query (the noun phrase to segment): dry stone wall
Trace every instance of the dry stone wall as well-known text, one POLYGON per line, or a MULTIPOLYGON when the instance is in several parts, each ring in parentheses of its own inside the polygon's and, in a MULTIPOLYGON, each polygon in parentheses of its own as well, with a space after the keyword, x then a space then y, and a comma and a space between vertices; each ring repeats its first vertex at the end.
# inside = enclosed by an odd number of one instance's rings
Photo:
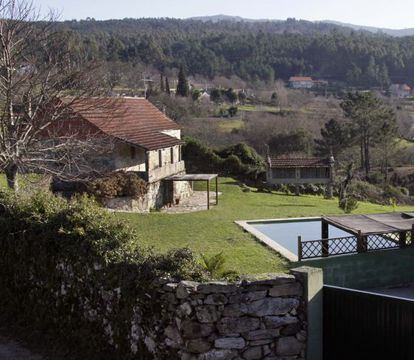
POLYGON ((244 359, 249 360, 255 359, 280 360, 304 359, 307 335, 303 287, 299 280, 292 275, 270 275, 261 280, 246 280, 236 283, 217 282, 207 283, 200 283, 185 281, 178 283, 167 283, 162 286, 160 300, 163 308, 164 328, 161 337, 157 339, 158 346, 165 347, 165 352, 177 353, 182 360, 244 359))

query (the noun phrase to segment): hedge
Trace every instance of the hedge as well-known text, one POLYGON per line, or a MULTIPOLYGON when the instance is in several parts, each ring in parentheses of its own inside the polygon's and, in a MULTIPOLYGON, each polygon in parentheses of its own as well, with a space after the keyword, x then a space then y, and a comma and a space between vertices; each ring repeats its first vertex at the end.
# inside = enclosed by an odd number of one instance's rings
POLYGON ((206 280, 206 274, 188 249, 176 250, 164 255, 158 255, 138 245, 136 233, 112 214, 102 209, 86 195, 68 201, 46 192, 40 192, 30 196, 20 195, 0 190, 0 304, 2 311, 15 321, 19 320, 31 324, 46 335, 50 335, 83 352, 87 358, 123 358, 152 358, 144 344, 145 337, 136 334, 152 334, 154 321, 161 312, 154 301, 153 284, 160 278, 206 280))

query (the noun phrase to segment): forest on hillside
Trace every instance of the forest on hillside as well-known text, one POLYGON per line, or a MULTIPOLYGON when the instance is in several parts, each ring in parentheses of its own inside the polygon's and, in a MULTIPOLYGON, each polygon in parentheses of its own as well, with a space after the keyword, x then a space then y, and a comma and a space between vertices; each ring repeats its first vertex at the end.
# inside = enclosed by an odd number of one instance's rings
POLYGON ((213 22, 193 20, 165 19, 133 19, 98 21, 90 19, 81 21, 66 21, 57 24, 59 28, 71 35, 73 50, 85 53, 88 58, 110 63, 120 62, 133 66, 149 66, 161 72, 167 73, 183 65, 188 74, 212 78, 216 76, 230 77, 235 75, 246 81, 263 81, 270 82, 276 78, 287 79, 293 75, 307 75, 351 86, 368 87, 385 87, 392 82, 413 84, 414 74, 414 36, 397 38, 381 34, 374 34, 325 23, 315 23, 291 19, 284 22, 235 22, 227 21, 213 22))

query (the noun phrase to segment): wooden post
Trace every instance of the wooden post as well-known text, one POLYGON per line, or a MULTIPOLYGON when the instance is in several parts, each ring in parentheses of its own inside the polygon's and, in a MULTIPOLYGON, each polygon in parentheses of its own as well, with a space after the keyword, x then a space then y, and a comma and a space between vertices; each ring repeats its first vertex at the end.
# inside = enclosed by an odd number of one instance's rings
POLYGON ((302 259, 302 237, 300 236, 298 236, 298 240, 296 241, 298 241, 297 246, 298 244, 298 261, 301 261, 302 259))
POLYGON ((358 231, 357 240, 357 252, 360 253, 367 252, 368 248, 367 240, 367 236, 365 236, 363 235, 361 230, 358 231))
POLYGON ((218 198, 219 194, 218 193, 218 177, 217 175, 215 183, 216 187, 216 205, 218 205, 218 200, 219 202, 218 198))
POLYGON ((405 248, 407 245, 407 232, 405 231, 399 233, 399 244, 400 248, 405 248))
POLYGON ((210 207, 210 180, 207 180, 207 208, 209 211, 210 207))
POLYGON ((322 220, 322 230, 321 228, 322 236, 322 257, 328 257, 329 255, 329 241, 323 239, 329 239, 329 225, 326 221, 322 220))

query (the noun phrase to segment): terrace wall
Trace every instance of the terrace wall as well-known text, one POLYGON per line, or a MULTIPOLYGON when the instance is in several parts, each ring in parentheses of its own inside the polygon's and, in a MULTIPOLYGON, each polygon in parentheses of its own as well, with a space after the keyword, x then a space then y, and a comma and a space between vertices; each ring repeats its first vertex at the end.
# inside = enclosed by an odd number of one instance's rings
POLYGON ((385 287, 402 285, 414 282, 414 264, 413 260, 414 252, 414 248, 378 251, 370 253, 341 256, 315 260, 308 260, 301 263, 305 265, 323 269, 324 283, 330 285, 364 290, 385 287))
POLYGON ((292 275, 273 275, 261 280, 245 280, 237 283, 217 282, 201 284, 193 282, 167 283, 161 289, 165 315, 167 319, 163 333, 157 344, 176 350, 180 359, 304 359, 307 336, 306 309, 303 293, 303 287, 298 278, 292 275))

